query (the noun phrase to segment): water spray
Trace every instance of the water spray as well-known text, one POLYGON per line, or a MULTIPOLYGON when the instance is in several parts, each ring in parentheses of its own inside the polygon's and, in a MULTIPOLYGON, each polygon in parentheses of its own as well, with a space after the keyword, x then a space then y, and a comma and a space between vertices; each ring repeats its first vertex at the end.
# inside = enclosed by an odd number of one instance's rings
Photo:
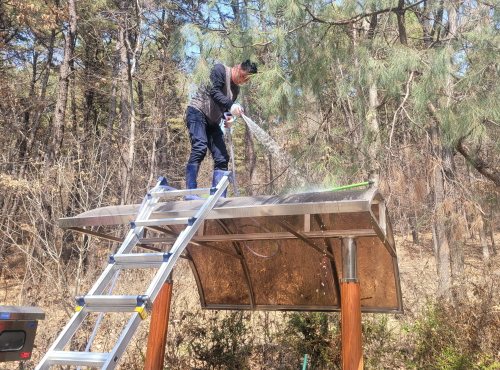
POLYGON ((276 156, 280 165, 287 165, 291 163, 291 158, 282 146, 281 146, 268 134, 258 125, 256 123, 243 113, 241 113, 241 116, 249 128, 253 133, 259 142, 271 153, 276 156))
MULTIPOLYGON (((230 148, 232 169, 232 180, 236 196, 240 196, 237 185, 236 181, 235 164, 233 144, 232 145, 231 128, 226 128, 228 143, 230 148)), ((243 245, 253 254, 258 257, 263 258, 271 258, 275 256, 279 253, 281 249, 281 245, 279 240, 276 240, 277 248, 275 252, 270 255, 263 255, 256 252, 250 248, 245 240, 242 240, 243 245)), ((233 123, 235 119, 229 112, 225 113, 224 112, 225 122, 229 123, 233 123)), ((257 227, 263 230, 268 233, 271 232, 258 223, 253 217, 249 219, 254 222, 257 227)), ((233 223, 238 233, 244 234, 236 224, 233 219, 233 223)), ((249 120, 253 123, 249 118, 241 114, 245 121, 249 120)))
POLYGON ((288 166, 291 172, 295 178, 304 184, 308 182, 307 181, 294 165, 292 158, 282 146, 278 144, 275 140, 258 125, 242 112, 241 116, 249 128, 257 139, 277 160, 278 165, 282 167, 288 166))

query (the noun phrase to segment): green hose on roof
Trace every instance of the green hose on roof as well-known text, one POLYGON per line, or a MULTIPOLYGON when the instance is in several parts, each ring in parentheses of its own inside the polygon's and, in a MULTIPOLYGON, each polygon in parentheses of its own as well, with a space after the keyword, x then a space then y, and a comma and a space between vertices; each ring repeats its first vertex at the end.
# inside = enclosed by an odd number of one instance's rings
POLYGON ((331 188, 332 189, 327 189, 327 191, 334 191, 348 189, 356 187, 372 185, 375 182, 371 181, 367 181, 369 182, 365 182, 356 184, 347 185, 339 187, 331 188))

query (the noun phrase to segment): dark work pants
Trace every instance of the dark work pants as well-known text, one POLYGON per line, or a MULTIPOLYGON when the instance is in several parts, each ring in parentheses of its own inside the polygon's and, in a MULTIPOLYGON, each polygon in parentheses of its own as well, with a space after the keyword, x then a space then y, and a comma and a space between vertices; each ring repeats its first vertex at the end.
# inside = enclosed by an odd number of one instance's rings
POLYGON ((210 124, 203 113, 192 107, 188 107, 186 114, 186 123, 189 131, 191 143, 191 154, 188 161, 188 164, 201 164, 206 155, 208 148, 212 155, 214 163, 214 170, 228 170, 228 166, 229 156, 224 142, 223 133, 219 125, 215 124, 210 124))

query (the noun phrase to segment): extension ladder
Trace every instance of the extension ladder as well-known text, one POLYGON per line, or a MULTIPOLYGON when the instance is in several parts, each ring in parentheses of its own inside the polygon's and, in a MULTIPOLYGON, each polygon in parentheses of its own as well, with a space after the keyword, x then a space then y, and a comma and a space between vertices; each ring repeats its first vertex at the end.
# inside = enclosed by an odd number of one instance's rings
POLYGON ((171 190, 165 178, 159 178, 156 186, 147 194, 142 203, 135 221, 131 222, 131 228, 116 254, 110 256, 109 264, 87 295, 75 297, 78 305, 73 316, 37 366, 34 370, 47 370, 53 365, 65 365, 98 367, 108 370, 115 369, 140 323, 147 315, 146 311, 150 309, 161 288, 168 277, 175 263, 202 223, 230 183, 230 172, 225 172, 217 186, 212 188, 180 190, 171 190), (133 312, 132 316, 111 352, 109 353, 68 351, 63 350, 67 345, 86 317, 89 312, 133 312), (149 268, 159 268, 145 294, 136 296, 114 295, 102 295, 104 290, 117 272, 122 269, 146 269, 149 268), (181 232, 168 253, 130 253, 132 249, 139 241, 145 227, 162 225, 187 224, 186 228, 181 232), (149 219, 160 198, 182 196, 196 194, 210 194, 195 216, 190 218, 149 219))

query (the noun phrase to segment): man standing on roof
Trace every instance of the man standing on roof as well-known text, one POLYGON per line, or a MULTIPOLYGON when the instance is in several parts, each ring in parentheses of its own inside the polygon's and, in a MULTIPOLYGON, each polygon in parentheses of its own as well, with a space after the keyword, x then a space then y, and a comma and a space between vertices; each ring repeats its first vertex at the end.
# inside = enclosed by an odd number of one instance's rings
MULTIPOLYGON (((214 167, 212 186, 216 186, 228 168, 229 156, 224 142, 222 130, 219 125, 224 113, 229 112, 235 116, 240 116, 244 109, 238 104, 234 103, 239 93, 239 85, 248 81, 251 74, 257 73, 257 65, 249 60, 231 68, 219 63, 212 68, 210 76, 210 86, 200 86, 195 95, 189 103, 186 114, 186 123, 189 131, 191 144, 191 152, 186 169, 186 181, 187 189, 197 189, 197 176, 200 165, 209 149, 213 157, 214 167)), ((204 199, 194 195, 185 197, 185 200, 204 199)), ((233 122, 226 121, 225 127, 229 129, 233 122)))

